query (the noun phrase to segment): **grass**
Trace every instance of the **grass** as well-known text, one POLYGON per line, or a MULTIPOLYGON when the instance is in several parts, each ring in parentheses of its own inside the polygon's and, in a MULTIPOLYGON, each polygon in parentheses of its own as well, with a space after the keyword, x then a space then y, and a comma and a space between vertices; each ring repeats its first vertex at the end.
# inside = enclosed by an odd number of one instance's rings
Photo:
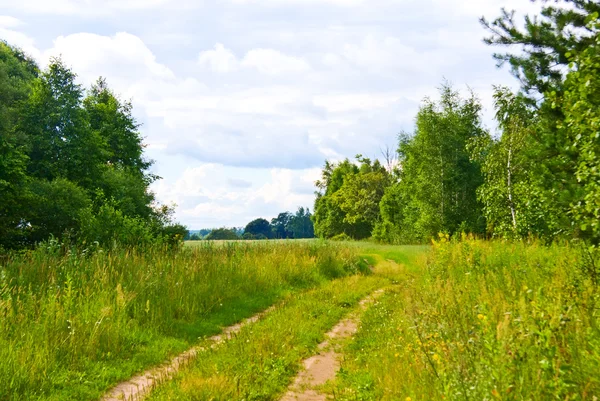
POLYGON ((238 243, 215 246, 209 243, 175 252, 162 249, 151 249, 142 251, 120 250, 89 254, 72 252, 65 255, 51 246, 23 254, 4 255, 0 262, 0 400, 95 400, 110 386, 197 343, 199 338, 217 333, 221 327, 234 323, 263 309, 293 292, 317 286, 328 280, 356 273, 359 268, 355 250, 319 242, 281 244, 273 243, 247 245, 238 243))
POLYGON ((600 395, 600 329, 598 323, 600 311, 600 294, 595 272, 582 252, 574 247, 556 245, 548 247, 532 244, 475 241, 468 238, 459 243, 450 243, 444 238, 436 244, 430 257, 421 260, 417 269, 403 269, 404 278, 364 314, 361 328, 354 341, 346 346, 343 367, 330 391, 339 400, 428 400, 435 399, 458 400, 596 400, 600 395))
POLYGON ((295 294, 287 298, 283 306, 272 312, 262 320, 250 326, 245 327, 235 338, 215 349, 208 349, 195 360, 192 365, 181 372, 176 379, 160 387, 151 395, 150 400, 158 401, 175 399, 187 401, 214 400, 274 400, 280 397, 300 368, 301 361, 316 352, 317 345, 324 340, 324 334, 330 329, 345 315, 355 307, 360 299, 389 282, 381 277, 352 276, 324 284, 319 288, 295 294))

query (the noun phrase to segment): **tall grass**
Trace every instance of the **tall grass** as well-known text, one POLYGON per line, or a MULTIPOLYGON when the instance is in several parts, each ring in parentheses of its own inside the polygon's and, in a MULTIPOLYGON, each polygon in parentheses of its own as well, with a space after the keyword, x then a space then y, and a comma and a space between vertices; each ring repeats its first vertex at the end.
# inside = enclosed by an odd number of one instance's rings
POLYGON ((87 255, 75 252, 64 255, 52 247, 21 254, 7 255, 0 262, 0 399, 12 400, 35 399, 95 399, 108 387, 149 365, 163 361, 167 356, 186 348, 201 336, 215 333, 221 325, 230 324, 267 306, 292 288, 313 286, 325 280, 354 272, 359 266, 351 249, 316 243, 269 244, 261 245, 228 244, 216 247, 209 244, 179 251, 162 249, 130 250, 124 249, 87 255))
POLYGON ((532 244, 475 241, 467 238, 458 243, 452 243, 443 238, 434 245, 433 252, 427 263, 423 263, 420 272, 400 281, 400 285, 365 314, 363 326, 356 339, 346 350, 346 362, 336 388, 338 400, 424 400, 437 399, 460 400, 551 400, 594 400, 600 397, 600 290, 588 258, 579 248, 555 245, 548 247, 532 244))

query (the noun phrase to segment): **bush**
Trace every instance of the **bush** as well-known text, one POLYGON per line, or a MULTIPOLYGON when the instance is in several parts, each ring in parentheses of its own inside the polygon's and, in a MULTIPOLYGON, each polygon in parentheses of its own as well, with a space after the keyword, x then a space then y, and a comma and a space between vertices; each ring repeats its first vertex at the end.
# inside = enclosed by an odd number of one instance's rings
POLYGON ((332 241, 351 241, 353 240, 350 236, 345 233, 341 233, 336 235, 331 238, 332 241))
POLYGON ((207 235, 206 240, 235 240, 239 239, 238 235, 232 230, 230 229, 224 228, 221 228, 213 230, 207 235))

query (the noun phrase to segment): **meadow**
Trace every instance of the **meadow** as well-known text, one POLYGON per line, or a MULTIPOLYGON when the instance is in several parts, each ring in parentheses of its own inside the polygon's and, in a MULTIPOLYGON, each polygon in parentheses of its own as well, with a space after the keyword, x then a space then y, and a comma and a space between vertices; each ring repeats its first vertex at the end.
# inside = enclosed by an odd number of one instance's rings
POLYGON ((356 309, 359 301, 379 288, 386 291, 363 313, 356 337, 342 341, 342 366, 335 379, 320 389, 335 400, 466 400, 537 399, 594 400, 600 393, 599 273, 593 254, 576 245, 542 245, 534 242, 482 241, 466 237, 451 241, 444 235, 431 246, 394 246, 365 242, 281 241, 189 242, 181 249, 155 248, 88 252, 65 249, 51 243, 32 251, 8 254, 0 260, 0 400, 97 400, 108 388, 193 346, 203 346, 204 351, 172 379, 156 387, 149 400, 278 400, 300 370, 302 360, 314 354, 328 329, 356 309), (207 337, 274 304, 276 308, 218 347, 210 348, 207 337))
POLYGON ((153 247, 136 250, 119 249, 108 252, 97 250, 93 252, 70 250, 50 242, 34 251, 9 253, 0 260, 0 395, 1 400, 96 400, 111 386, 190 347, 202 338, 219 332, 222 327, 236 322, 266 308, 292 292, 316 287, 329 280, 357 273, 361 267, 355 251, 350 248, 314 241, 305 243, 223 244, 216 246, 207 242, 198 246, 175 250, 153 247))
POLYGON ((600 394, 600 299, 598 267, 587 249, 573 245, 543 246, 537 243, 507 242, 487 242, 464 238, 459 242, 451 242, 443 236, 434 246, 431 254, 399 269, 405 274, 363 317, 361 329, 354 340, 346 345, 342 369, 328 390, 338 400, 427 400, 436 399, 459 400, 596 400, 600 394))

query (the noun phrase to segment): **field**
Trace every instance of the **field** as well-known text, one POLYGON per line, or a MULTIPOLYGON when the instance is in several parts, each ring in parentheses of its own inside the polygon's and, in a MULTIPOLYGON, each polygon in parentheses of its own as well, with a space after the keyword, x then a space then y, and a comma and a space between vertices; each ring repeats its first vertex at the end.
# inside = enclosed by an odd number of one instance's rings
POLYGON ((589 254, 574 246, 475 241, 469 238, 453 243, 443 237, 432 246, 385 246, 367 242, 278 241, 189 243, 181 250, 154 249, 85 253, 50 248, 10 255, 1 260, 0 284, 0 400, 96 400, 112 386, 197 344, 205 351, 171 379, 158 386, 150 396, 150 400, 279 400, 302 367, 302 361, 315 353, 325 334, 342 318, 358 311, 358 302, 379 288, 385 292, 359 316, 362 321, 355 336, 341 341, 341 368, 335 377, 317 390, 336 400, 523 399, 595 399, 600 393, 600 350, 598 273, 589 254), (218 347, 211 347, 207 338, 225 327, 272 306, 276 307, 218 347))
POLYGON ((107 388, 143 369, 161 362, 169 356, 185 350, 204 336, 218 333, 221 327, 234 323, 263 309, 293 292, 318 286, 331 279, 357 273, 361 267, 354 252, 348 248, 315 242, 282 246, 275 244, 229 244, 217 247, 210 244, 177 252, 164 249, 125 250, 87 254, 50 248, 10 255, 1 260, 0 275, 0 400, 40 399, 59 400, 71 399, 84 400, 98 399, 107 388))

